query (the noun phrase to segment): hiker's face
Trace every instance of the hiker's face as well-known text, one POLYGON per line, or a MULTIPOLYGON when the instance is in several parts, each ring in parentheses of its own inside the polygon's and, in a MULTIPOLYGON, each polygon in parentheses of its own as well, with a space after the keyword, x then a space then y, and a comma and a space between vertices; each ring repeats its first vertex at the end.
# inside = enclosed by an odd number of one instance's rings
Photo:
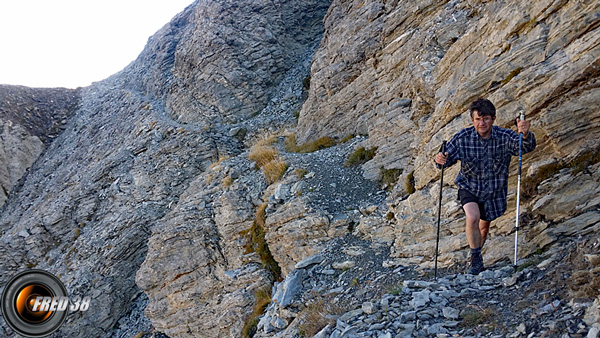
POLYGON ((488 137, 491 133, 492 128, 495 118, 488 115, 484 116, 480 116, 478 111, 474 111, 471 119, 474 127, 479 134, 483 137, 488 137))

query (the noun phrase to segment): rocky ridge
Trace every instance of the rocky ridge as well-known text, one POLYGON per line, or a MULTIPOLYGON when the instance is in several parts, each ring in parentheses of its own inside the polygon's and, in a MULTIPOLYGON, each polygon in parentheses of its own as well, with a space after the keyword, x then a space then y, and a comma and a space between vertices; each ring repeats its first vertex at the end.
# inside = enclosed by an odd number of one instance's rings
POLYGON ((62 88, 47 89, 43 88, 30 88, 19 86, 0 85, 0 123, 1 127, 0 140, 0 198, 0 207, 4 204, 10 192, 27 170, 51 142, 64 129, 69 117, 72 116, 78 105, 79 97, 79 91, 62 88))
MULTIPOLYGON (((3 284, 11 273, 35 266, 56 273, 72 294, 89 294, 106 307, 92 312, 71 314, 57 336, 140 337, 241 337, 281 337, 509 336, 596 336, 598 328, 598 218, 600 165, 594 152, 595 138, 583 138, 575 118, 562 135, 559 121, 570 122, 554 109, 590 116, 585 135, 596 133, 596 80, 597 2, 507 3, 496 1, 397 2, 315 2, 196 1, 153 36, 139 58, 120 73, 81 90, 80 108, 30 170, 18 192, 8 200, 0 218, 0 269, 10 273, 0 277, 3 284), (432 284, 431 276, 437 196, 436 171, 429 161, 438 141, 469 122, 447 107, 463 107, 472 96, 489 95, 509 116, 516 102, 529 102, 529 95, 511 100, 501 95, 523 91, 526 84, 555 98, 539 106, 530 106, 539 139, 540 147, 528 160, 520 251, 524 270, 514 275, 509 270, 514 210, 497 221, 484 255, 488 269, 481 277, 462 276, 465 248, 462 217, 452 184, 444 185, 440 280, 432 284), (273 183, 249 156, 264 139, 287 167, 273 183), (336 142, 332 147, 305 154, 289 152, 283 144, 294 132, 300 142, 330 135, 336 142), (513 64, 502 59, 510 55, 525 63, 532 60, 529 42, 541 33, 549 60, 513 73, 513 64), (512 43, 489 60, 471 40, 482 30, 481 45, 494 37, 496 25, 512 43), (484 78, 492 82, 471 84, 464 68, 452 73, 451 60, 472 55, 465 63, 498 72, 484 78), (344 167, 345 159, 359 147, 377 148, 375 157, 361 166, 344 167), (403 170, 395 185, 375 182, 388 169, 403 170), (563 88, 555 86, 564 69, 575 75, 563 88), (487 317, 470 327, 467 323, 472 309, 487 317), (332 304, 308 318, 313 304, 332 304), (439 96, 450 82, 462 90, 439 96), (536 74, 553 79, 547 88, 536 74), (500 13, 519 19, 505 24, 500 13), (573 17, 589 26, 569 25, 573 17), (514 13, 530 13, 529 22, 514 13), (306 328, 307 320, 321 327, 306 328)), ((0 335, 14 335, 6 326, 0 326, 0 335)), ((507 127, 510 119, 501 117, 498 122, 507 127)))
MULTIPOLYGON (((256 27, 266 19, 258 10, 248 16, 238 10, 239 1, 224 2, 198 1, 176 17, 152 38, 138 59, 121 72, 80 90, 81 101, 75 113, 66 123, 64 131, 50 143, 47 149, 31 168, 17 194, 8 200, 0 218, 0 270, 8 272, 0 277, 4 284, 13 272, 33 267, 51 271, 63 281, 71 294, 89 294, 97 304, 109 304, 98 311, 70 314, 57 336, 65 337, 128 335, 137 330, 134 336, 149 329, 148 318, 152 320, 151 330, 158 328, 173 335, 188 331, 188 314, 175 313, 181 320, 168 322, 169 311, 152 311, 165 299, 149 291, 156 281, 152 276, 175 284, 184 282, 191 277, 206 274, 196 281, 209 281, 213 287, 208 293, 216 302, 205 308, 204 319, 196 322, 208 325, 194 330, 213 330, 237 337, 244 322, 239 320, 253 307, 254 295, 248 285, 261 278, 257 286, 272 284, 272 277, 253 257, 249 262, 240 257, 245 243, 229 243, 236 238, 242 241, 235 218, 228 219, 231 208, 229 197, 241 194, 235 191, 218 201, 221 191, 221 180, 210 181, 210 166, 229 156, 233 162, 243 149, 243 138, 230 131, 236 127, 233 120, 226 123, 206 124, 199 119, 195 124, 180 118, 181 112, 167 102, 178 92, 170 83, 190 85, 182 94, 208 87, 221 89, 205 94, 211 97, 219 96, 263 80, 261 92, 274 92, 279 85, 290 83, 285 73, 307 75, 307 61, 322 30, 320 20, 327 6, 326 2, 283 3, 278 10, 289 15, 296 13, 300 21, 273 15, 268 29, 278 32, 277 38, 264 29, 235 44, 238 62, 243 63, 236 86, 214 77, 210 85, 196 83, 193 77, 201 71, 186 72, 181 69, 190 66, 189 57, 200 55, 204 45, 198 39, 215 44, 206 36, 196 36, 192 42, 187 37, 197 34, 194 27, 212 27, 210 32, 229 37, 228 29, 243 21, 256 27), (171 236, 180 232, 208 250, 197 250, 184 257, 178 270, 169 264, 170 275, 163 269, 152 274, 152 257, 169 256, 173 250, 178 250, 177 241, 167 241, 173 245, 162 250, 161 236, 171 236), (185 265, 193 254, 211 254, 214 260, 199 259, 204 265, 185 265), (208 26, 202 25, 206 13, 214 14, 216 22, 208 26), (256 71, 270 59, 272 63, 264 74, 256 71), (218 296, 226 284, 232 298, 218 296), (134 276, 138 270, 151 272, 138 279, 139 287, 134 276), (222 320, 214 317, 214 310, 228 313, 222 320), (219 231, 232 234, 233 238, 222 239, 219 231), (204 204, 194 199, 199 195, 208 197, 204 204), (229 14, 239 16, 239 21, 229 21, 229 14), (241 274, 228 274, 237 268, 244 268, 241 274), (142 296, 140 286, 148 289, 148 296, 142 296), (145 316, 135 312, 147 307, 145 316), (197 271, 188 276, 186 268, 197 271), (238 279, 237 284, 227 284, 232 279, 238 279), (265 53, 258 58, 257 49, 265 53), (148 263, 142 266, 147 255, 148 263)), ((281 108, 270 108, 269 101, 277 95, 252 93, 244 99, 253 100, 254 109, 267 108, 265 114, 281 115, 281 108)), ((299 79, 295 90, 279 99, 284 105, 297 105, 303 94, 299 79)), ((250 190, 262 192, 264 179, 254 170, 246 179, 250 190)), ((235 162, 250 169, 253 165, 242 156, 235 162)), ((9 336, 14 334, 2 324, 0 334, 9 336)), ((181 244, 189 249, 190 242, 182 238, 181 244)), ((257 124, 266 124, 266 119, 255 118, 257 124)), ((216 56, 211 62, 218 63, 225 59, 216 56)), ((204 71, 212 66, 204 63, 199 70, 204 71)), ((221 41, 224 48, 234 41, 221 41)), ((247 209, 251 216, 254 211, 251 203, 247 209)), ((252 6, 266 5, 252 2, 252 6)))
POLYGON ((417 271, 414 266, 392 266, 387 245, 364 241, 350 235, 345 235, 330 242, 327 249, 298 263, 295 271, 274 287, 273 301, 267 308, 258 325, 258 332, 254 337, 295 337, 299 336, 312 337, 450 337, 454 336, 469 337, 597 337, 598 328, 597 302, 585 297, 581 282, 569 275, 574 266, 598 271, 598 254, 590 254, 574 257, 575 252, 597 252, 600 244, 595 236, 581 238, 575 243, 564 243, 561 247, 522 261, 517 271, 512 265, 501 265, 489 268, 476 277, 444 269, 439 271, 437 280, 433 278, 433 270, 417 271))
MULTIPOLYGON (((527 222, 524 256, 555 241, 556 237, 542 234, 546 228, 562 227, 568 216, 591 220, 583 226, 588 231, 597 231, 598 176, 564 169, 598 161, 598 119, 599 12, 598 1, 519 1, 508 3, 501 1, 373 1, 333 1, 324 21, 325 27, 323 42, 314 56, 309 95, 300 113, 297 134, 298 142, 307 142, 325 136, 342 138, 350 134, 369 136, 360 146, 376 149, 375 157, 363 165, 365 178, 377 179, 383 170, 402 170, 385 212, 393 212, 395 227, 383 233, 393 232, 395 257, 429 261, 435 245, 435 204, 429 201, 437 198, 439 173, 431 160, 443 141, 470 124, 467 106, 477 97, 488 97, 498 109, 497 125, 509 128, 520 111, 525 111, 538 141, 538 149, 524 157, 524 181, 532 192, 522 206, 527 222), (568 182, 563 189, 550 188, 552 197, 540 181, 554 177, 568 182)), ((464 261, 466 245, 462 237, 463 219, 456 198, 456 188, 450 183, 458 171, 457 165, 450 170, 444 191, 442 260, 444 265, 464 261)), ((486 248, 488 257, 496 262, 505 259, 503 248, 509 244, 516 201, 511 188, 506 215, 492 224, 495 238, 486 248)), ((516 182, 516 160, 510 169, 512 188, 516 182)))

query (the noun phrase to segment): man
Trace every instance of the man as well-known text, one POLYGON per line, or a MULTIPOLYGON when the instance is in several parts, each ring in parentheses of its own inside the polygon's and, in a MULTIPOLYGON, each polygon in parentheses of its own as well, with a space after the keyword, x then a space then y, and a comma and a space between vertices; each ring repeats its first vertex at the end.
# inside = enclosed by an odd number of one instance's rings
POLYGON ((468 274, 478 275, 484 268, 481 250, 486 240, 489 230, 490 222, 502 215, 506 210, 508 172, 511 156, 519 156, 519 133, 523 133, 523 145, 522 154, 532 151, 536 145, 535 136, 529 131, 530 125, 528 121, 517 119, 518 133, 493 125, 496 117, 496 110, 492 102, 486 99, 479 99, 472 103, 469 110, 473 126, 460 131, 447 143, 446 152, 436 154, 435 161, 439 167, 443 166, 448 167, 461 160, 461 169, 455 181, 459 189, 458 195, 466 215, 466 226, 465 231, 470 250, 470 261, 468 274))

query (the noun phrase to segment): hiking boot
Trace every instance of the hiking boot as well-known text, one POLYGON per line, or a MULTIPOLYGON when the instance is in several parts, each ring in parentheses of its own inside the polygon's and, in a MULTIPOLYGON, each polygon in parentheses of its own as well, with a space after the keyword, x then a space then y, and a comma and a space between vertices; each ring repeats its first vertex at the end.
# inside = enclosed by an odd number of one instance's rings
POLYGON ((468 272, 466 273, 473 275, 477 275, 484 270, 483 260, 481 255, 475 255, 477 256, 472 256, 469 258, 468 265, 468 272))

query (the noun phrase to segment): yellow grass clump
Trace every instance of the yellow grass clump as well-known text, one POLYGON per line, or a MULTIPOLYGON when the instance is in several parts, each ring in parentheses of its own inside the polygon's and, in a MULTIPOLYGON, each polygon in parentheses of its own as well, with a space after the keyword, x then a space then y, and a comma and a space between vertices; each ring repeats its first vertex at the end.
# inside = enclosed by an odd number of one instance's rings
POLYGON ((249 155, 249 159, 255 162, 255 166, 263 171, 269 184, 276 182, 282 178, 288 168, 288 164, 281 158, 279 152, 271 145, 278 139, 275 137, 270 137, 262 140, 252 147, 249 155))

